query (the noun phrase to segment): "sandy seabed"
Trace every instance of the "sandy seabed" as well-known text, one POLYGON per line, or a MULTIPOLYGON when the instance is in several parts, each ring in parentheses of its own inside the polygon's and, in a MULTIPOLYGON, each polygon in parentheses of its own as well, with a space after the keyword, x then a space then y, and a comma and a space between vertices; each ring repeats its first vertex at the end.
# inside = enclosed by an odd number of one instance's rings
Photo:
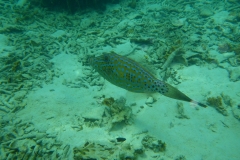
POLYGON ((32 9, 21 7, 16 10, 8 11, 9 7, 16 5, 12 1, 8 2, 2 1, 1 5, 3 26, 0 30, 1 96, 0 106, 1 126, 1 150, 0 155, 2 159, 26 159, 30 158, 67 159, 159 159, 224 160, 228 159, 235 160, 240 159, 238 151, 240 147, 240 109, 239 105, 240 89, 240 83, 239 54, 237 49, 239 41, 232 39, 231 35, 239 35, 239 21, 234 21, 235 14, 239 9, 229 2, 208 2, 179 3, 175 5, 170 1, 137 1, 136 9, 129 7, 128 2, 124 1, 119 4, 108 5, 106 11, 100 14, 94 11, 90 11, 83 14, 77 13, 73 15, 43 10, 35 8, 35 18, 24 19, 23 14, 32 13, 32 9), (165 80, 195 100, 208 104, 207 109, 186 102, 182 102, 165 97, 159 94, 133 93, 113 85, 105 80, 86 63, 87 56, 96 56, 111 51, 127 56, 144 65, 150 66, 149 70, 154 71, 157 78, 165 80), (209 98, 221 99, 221 103, 210 104, 209 98), (170 60, 175 48, 182 49, 170 60), (23 18, 22 22, 16 21, 16 17, 23 18), (163 65, 167 66, 164 71, 160 70, 163 65), (208 12, 203 8, 210 8, 214 8, 208 12), (119 138, 123 138, 124 142, 119 142, 119 138))

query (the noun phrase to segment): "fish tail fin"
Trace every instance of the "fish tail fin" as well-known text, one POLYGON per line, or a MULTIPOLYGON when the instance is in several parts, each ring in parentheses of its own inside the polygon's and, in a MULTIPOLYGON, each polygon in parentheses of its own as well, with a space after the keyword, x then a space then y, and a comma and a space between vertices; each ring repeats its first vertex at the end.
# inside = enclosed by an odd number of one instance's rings
POLYGON ((176 88, 172 86, 169 84, 165 83, 165 84, 167 88, 167 92, 163 93, 163 95, 168 97, 171 98, 184 101, 193 103, 205 108, 208 107, 204 104, 200 103, 193 100, 183 93, 176 88))
POLYGON ((193 100, 192 99, 191 103, 205 108, 208 106, 204 104, 193 100))

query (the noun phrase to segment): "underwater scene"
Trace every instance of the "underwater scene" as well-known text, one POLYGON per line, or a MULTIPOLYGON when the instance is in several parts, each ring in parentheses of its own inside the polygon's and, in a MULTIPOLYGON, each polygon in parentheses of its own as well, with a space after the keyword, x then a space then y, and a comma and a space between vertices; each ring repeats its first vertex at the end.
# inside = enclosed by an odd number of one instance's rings
POLYGON ((180 160, 240 160, 240 135, 240 0, 0 0, 0 160, 180 160))

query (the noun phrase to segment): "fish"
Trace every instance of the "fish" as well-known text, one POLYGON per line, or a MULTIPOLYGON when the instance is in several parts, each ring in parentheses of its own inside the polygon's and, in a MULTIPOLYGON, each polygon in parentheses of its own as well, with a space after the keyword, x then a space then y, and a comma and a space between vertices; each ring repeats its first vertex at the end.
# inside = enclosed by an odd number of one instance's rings
POLYGON ((124 142, 126 139, 127 138, 120 137, 116 138, 117 140, 117 142, 124 142))
POLYGON ((113 52, 110 53, 106 53, 100 56, 94 57, 90 57, 88 60, 91 66, 104 78, 111 83, 119 87, 127 90, 132 92, 141 93, 155 93, 157 92, 167 97, 175 99, 193 103, 198 105, 202 107, 208 107, 204 104, 193 100, 173 86, 165 82, 158 79, 152 74, 139 64, 133 60, 124 56, 119 55, 113 52))

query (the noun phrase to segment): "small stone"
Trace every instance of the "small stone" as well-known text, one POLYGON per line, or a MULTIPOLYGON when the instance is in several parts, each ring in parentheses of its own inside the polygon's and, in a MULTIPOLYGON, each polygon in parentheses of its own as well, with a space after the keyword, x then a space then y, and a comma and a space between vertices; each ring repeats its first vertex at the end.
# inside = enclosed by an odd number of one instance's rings
POLYGON ((51 35, 52 37, 59 38, 65 35, 67 33, 63 30, 58 30, 52 34, 51 35))
POLYGON ((34 130, 35 128, 32 126, 29 127, 25 129, 25 133, 28 133, 34 130))
POLYGON ((208 8, 203 8, 200 12, 200 16, 204 17, 208 17, 213 15, 213 12, 208 8))
POLYGON ((98 108, 94 108, 89 110, 84 113, 84 115, 82 115, 83 118, 93 120, 101 120, 105 109, 104 107, 96 107, 98 108))
POLYGON ((26 81, 26 86, 29 87, 31 87, 33 84, 33 82, 29 81, 27 83, 26 81))
POLYGON ((84 18, 84 20, 83 18, 80 25, 82 29, 85 29, 89 27, 93 24, 94 24, 94 21, 92 19, 88 18, 84 18))
POLYGON ((186 18, 182 18, 180 19, 176 19, 172 20, 172 25, 176 27, 179 27, 184 25, 187 19, 186 18))
POLYGON ((22 77, 29 79, 33 78, 28 74, 22 74, 22 77))
POLYGON ((127 28, 129 20, 126 19, 122 21, 117 25, 117 29, 120 31, 122 31, 126 28, 127 28))
POLYGON ((26 96, 27 92, 28 91, 18 91, 20 92, 16 92, 14 97, 16 101, 17 100, 21 100, 26 96))
POLYGON ((153 104, 154 102, 154 101, 153 97, 148 97, 148 98, 145 103, 145 104, 149 105, 147 104, 153 104))
POLYGON ((130 106, 134 106, 138 105, 134 102, 130 104, 130 106))

